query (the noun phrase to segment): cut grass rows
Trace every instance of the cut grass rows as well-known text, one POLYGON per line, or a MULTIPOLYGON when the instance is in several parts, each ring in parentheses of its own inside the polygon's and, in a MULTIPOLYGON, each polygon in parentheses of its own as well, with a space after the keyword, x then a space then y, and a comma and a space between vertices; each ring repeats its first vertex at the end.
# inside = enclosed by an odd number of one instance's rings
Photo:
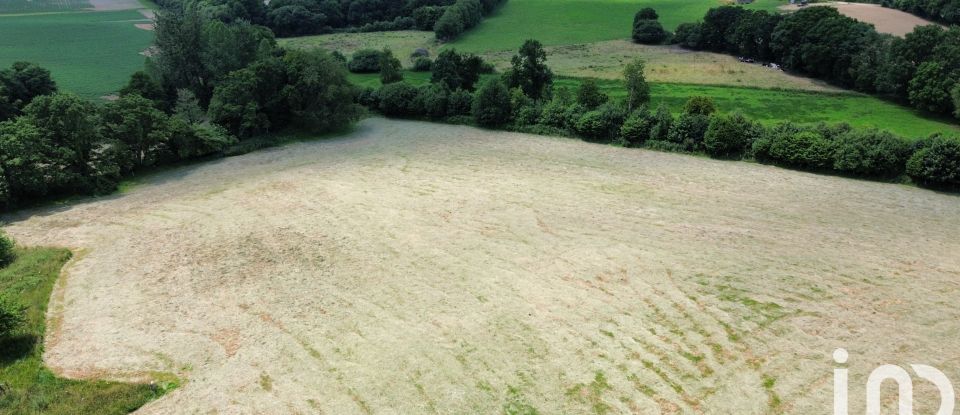
POLYGON ((28 248, 17 250, 17 258, 15 262, 0 271, 0 294, 11 296, 27 307, 26 323, 22 329, 10 339, 0 341, 0 414, 125 414, 160 396, 167 390, 176 386, 177 380, 160 375, 160 384, 154 386, 103 381, 78 381, 59 378, 44 366, 42 358, 46 311, 52 290, 63 266, 71 256, 70 250, 55 248, 28 248))
MULTIPOLYGON (((704 96, 712 98, 722 112, 740 111, 747 116, 768 125, 784 121, 791 121, 799 123, 838 123, 845 122, 860 128, 876 128, 889 131, 909 139, 918 139, 940 132, 955 134, 960 133, 960 128, 946 120, 927 117, 911 109, 867 95, 851 93, 832 93, 765 89, 725 86, 716 86, 664 83, 651 83, 651 107, 664 103, 675 113, 679 113, 687 99, 692 96, 704 96)), ((598 80, 600 88, 611 97, 622 98, 626 96, 626 92, 620 80, 598 80)), ((362 86, 376 88, 380 84, 378 74, 350 74, 351 81, 362 86)), ((430 72, 404 72, 405 79, 414 84, 424 84, 429 82, 430 72)), ((563 77, 556 80, 554 88, 565 87, 575 91, 583 79, 563 77)))

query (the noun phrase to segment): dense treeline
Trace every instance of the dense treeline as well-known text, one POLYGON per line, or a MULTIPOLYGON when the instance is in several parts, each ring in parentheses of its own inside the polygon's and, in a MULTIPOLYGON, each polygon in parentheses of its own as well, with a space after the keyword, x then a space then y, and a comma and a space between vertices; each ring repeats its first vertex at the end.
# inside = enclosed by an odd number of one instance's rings
POLYGON ((877 33, 872 26, 842 15, 836 9, 828 7, 809 7, 787 15, 750 10, 732 6, 724 6, 709 10, 702 22, 681 24, 677 29, 672 41, 687 48, 734 54, 763 61, 779 63, 783 68, 816 77, 849 88, 890 97, 907 102, 915 108, 937 114, 953 114, 960 117, 960 38, 960 27, 943 28, 936 25, 920 26, 903 38, 877 33))
POLYGON ((353 103, 356 90, 348 81, 343 63, 324 51, 289 51, 278 48, 269 29, 240 20, 228 23, 203 17, 197 7, 159 12, 157 17, 155 54, 148 59, 147 70, 133 74, 117 100, 101 105, 58 91, 47 70, 20 62, 0 74, 0 207, 9 208, 45 198, 79 194, 98 194, 113 191, 122 178, 144 168, 243 149, 244 141, 257 135, 293 128, 314 133, 340 129, 360 117, 360 107, 353 103))
POLYGON ((628 93, 624 101, 611 100, 590 78, 583 80, 576 91, 552 88, 553 76, 546 64, 546 57, 539 42, 528 40, 513 59, 512 69, 497 77, 489 77, 474 91, 449 84, 446 70, 434 71, 431 84, 418 87, 404 82, 387 83, 378 90, 368 90, 360 95, 360 102, 385 115, 474 124, 481 126, 544 134, 573 135, 592 141, 632 147, 643 147, 669 151, 704 153, 716 158, 750 159, 792 168, 882 180, 899 180, 906 177, 923 186, 960 190, 960 140, 939 135, 914 142, 880 130, 858 130, 846 125, 801 125, 785 122, 772 127, 764 126, 737 113, 721 114, 709 98, 691 97, 678 117, 664 105, 649 107, 650 91, 644 76, 644 64, 639 59, 625 66, 624 83, 628 93))
POLYGON ((196 8, 203 17, 229 23, 243 21, 270 28, 279 37, 311 35, 341 31, 357 31, 366 32, 416 29, 420 30, 435 31, 438 39, 449 40, 478 24, 481 19, 507 0, 273 0, 269 2, 254 0, 167 0, 159 2, 165 10, 181 10, 187 8, 196 8))

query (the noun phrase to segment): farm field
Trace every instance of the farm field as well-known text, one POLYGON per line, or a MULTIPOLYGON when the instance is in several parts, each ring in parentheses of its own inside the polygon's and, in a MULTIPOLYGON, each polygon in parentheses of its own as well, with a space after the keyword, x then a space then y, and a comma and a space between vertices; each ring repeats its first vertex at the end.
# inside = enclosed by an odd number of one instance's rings
MULTIPOLYGON (((766 89, 711 85, 682 84, 652 82, 651 87, 651 106, 656 107, 662 102, 668 105, 674 113, 679 113, 687 100, 692 96, 706 96, 712 98, 721 112, 739 111, 755 120, 768 124, 773 124, 787 120, 799 123, 838 123, 845 122, 857 127, 884 129, 911 139, 923 138, 938 132, 958 133, 960 128, 949 120, 926 117, 909 108, 863 94, 766 89)), ((614 98, 622 98, 627 94, 621 80, 599 80, 598 84, 603 92, 614 98)), ((350 74, 351 82, 361 86, 375 88, 380 85, 379 76, 375 74, 350 74)), ((412 84, 427 84, 430 79, 430 72, 404 72, 405 79, 412 84)), ((554 88, 566 87, 574 92, 583 79, 564 77, 555 81, 554 88)))
MULTIPOLYGON (((611 79, 621 79, 623 66, 633 58, 642 57, 647 63, 646 76, 650 81, 717 85, 727 85, 820 91, 842 91, 837 88, 811 78, 792 75, 755 64, 744 63, 729 55, 707 52, 686 50, 678 47, 642 45, 625 40, 614 40, 586 44, 545 47, 550 68, 557 75, 611 79)), ((412 31, 369 33, 346 33, 279 39, 280 44, 289 48, 338 50, 348 56, 360 49, 377 49, 390 48, 406 67, 410 65, 408 58, 415 49, 422 48, 429 50, 434 57, 440 50, 440 46, 435 40, 432 32, 412 31)), ((477 53, 502 71, 508 69, 515 50, 494 52, 483 52, 477 53)))
MULTIPOLYGON (((937 24, 913 14, 875 4, 840 2, 813 3, 813 5, 820 6, 833 7, 843 14, 866 23, 873 24, 878 32, 891 34, 902 37, 911 32, 916 26, 937 24)), ((786 5, 779 8, 785 11, 793 11, 799 9, 795 6, 786 5)))
MULTIPOLYGON (((126 194, 26 212, 9 219, 8 232, 24 245, 67 246, 83 254, 69 266, 50 307, 56 325, 47 342, 46 361, 57 373, 73 377, 132 377, 148 371, 171 371, 189 379, 182 387, 140 409, 142 414, 233 412, 278 413, 585 413, 828 413, 832 407, 833 349, 849 349, 850 386, 855 389, 879 363, 919 362, 949 369, 960 357, 960 343, 939 341, 960 328, 960 311, 953 307, 960 268, 960 198, 911 187, 808 174, 765 166, 590 144, 577 141, 416 122, 367 119, 344 137, 303 143, 159 173, 126 194)), ((925 383, 916 383, 916 411, 930 413, 937 394, 925 383)), ((851 413, 863 412, 863 400, 850 398, 851 413)))
POLYGON ((54 12, 76 11, 91 7, 90 0, 0 0, 0 14, 50 13, 54 12))
MULTIPOLYGON (((499 51, 514 49, 530 37, 531 29, 536 27, 537 39, 547 46, 578 44, 617 39, 629 38, 634 14, 642 7, 653 7, 658 13, 665 30, 673 31, 680 23, 700 21, 708 9, 724 4, 717 0, 648 0, 640 2, 635 0, 510 0, 494 14, 486 19, 478 26, 449 45, 460 50, 472 52, 499 51)), ((778 0, 758 0, 745 7, 773 10, 787 2, 778 0)))
POLYGON ((37 63, 51 71, 54 79, 62 90, 70 91, 86 98, 97 98, 115 92, 127 82, 131 73, 142 69, 145 57, 141 54, 151 43, 153 38, 152 32, 135 27, 136 23, 149 23, 145 16, 136 10, 19 15, 0 15, 0 67, 7 67, 15 61, 27 61, 37 63))

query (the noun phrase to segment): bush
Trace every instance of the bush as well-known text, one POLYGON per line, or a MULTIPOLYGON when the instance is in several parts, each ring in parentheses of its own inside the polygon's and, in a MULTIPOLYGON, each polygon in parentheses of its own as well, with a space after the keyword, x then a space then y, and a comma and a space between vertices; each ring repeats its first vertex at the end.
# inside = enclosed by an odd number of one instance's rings
POLYGON ((708 116, 716 112, 716 106, 712 99, 708 97, 699 96, 695 96, 688 99, 684 106, 683 111, 685 114, 700 115, 708 116))
POLYGON ((478 90, 474 99, 473 112, 477 124, 486 127, 494 127, 503 125, 509 121, 511 114, 511 109, 510 94, 507 88, 501 80, 497 79, 492 79, 485 82, 478 90))
POLYGON ((433 31, 436 23, 443 14, 445 10, 445 7, 433 6, 424 6, 414 10, 412 14, 415 24, 415 29, 423 31, 433 31))
POLYGON ((576 125, 584 113, 585 113, 589 110, 582 105, 578 103, 574 103, 568 106, 567 106, 564 112, 564 122, 563 127, 569 130, 574 131, 576 130, 576 125))
POLYGON ((405 82, 398 82, 382 86, 378 93, 380 101, 379 109, 384 115, 391 116, 407 116, 417 114, 418 110, 414 104, 419 94, 417 87, 405 82))
POLYGON ((678 26, 672 39, 672 43, 676 44, 689 49, 702 49, 702 25, 699 23, 683 23, 678 26))
POLYGON ((950 139, 940 136, 935 136, 920 143, 920 147, 909 159, 906 166, 906 173, 916 182, 925 186, 950 189, 960 189, 960 139, 950 139))
POLYGON ((590 110, 597 108, 608 100, 608 96, 600 91, 599 87, 596 81, 588 78, 582 81, 577 92, 577 102, 581 105, 590 110))
POLYGON ((0 231, 0 268, 5 267, 14 261, 15 257, 14 248, 14 241, 2 231, 0 231))
POLYGON ((669 130, 668 141, 678 144, 686 151, 699 151, 703 149, 703 142, 705 134, 710 122, 709 116, 697 114, 682 114, 669 130))
POLYGON ((355 101, 356 102, 371 109, 375 109, 379 108, 379 103, 380 103, 378 90, 368 87, 362 89, 357 93, 355 101))
POLYGON ((5 295, 0 295, 0 339, 8 337, 25 322, 25 308, 18 302, 5 295))
POLYGON ((790 124, 784 124, 777 127, 759 139, 755 141, 753 148, 755 156, 758 160, 799 168, 810 169, 824 169, 832 166, 833 159, 831 142, 818 132, 798 129, 790 124))
POLYGON ((657 20, 640 20, 635 23, 633 27, 632 37, 635 42, 645 44, 659 44, 666 40, 668 34, 657 20))
POLYGON ((432 66, 432 62, 429 58, 425 57, 417 57, 413 62, 412 70, 416 72, 429 72, 432 66))
POLYGON ((638 11, 635 15, 634 20, 634 25, 640 21, 647 20, 658 20, 659 17, 654 8, 647 7, 638 11))
POLYGON ((649 140, 666 141, 668 137, 674 121, 673 117, 669 110, 665 104, 661 104, 658 108, 656 113, 653 118, 651 127, 649 140))
POLYGON ((646 107, 642 107, 626 118, 620 130, 620 137, 625 145, 639 147, 649 140, 654 121, 652 115, 646 107))
POLYGON ((555 98, 544 106, 540 114, 539 123, 548 126, 558 128, 564 128, 566 124, 566 114, 567 106, 561 99, 555 98))
POLYGON ((376 73, 380 72, 380 67, 381 51, 370 49, 364 49, 358 51, 353 54, 352 58, 348 64, 348 71, 355 73, 376 73))
POLYGON ((450 92, 446 85, 442 84, 431 84, 420 87, 418 96, 414 103, 414 107, 423 114, 432 118, 439 119, 447 115, 448 99, 450 92))
POLYGON ((474 97, 470 92, 462 89, 457 89, 448 95, 448 101, 447 116, 466 116, 470 115, 472 110, 474 97))
POLYGON ((911 144, 905 140, 890 133, 876 130, 851 131, 841 135, 834 141, 834 159, 833 168, 840 172, 861 176, 890 178, 899 176, 904 173, 907 161, 912 151, 911 144))
POLYGON ((403 80, 402 70, 402 66, 399 60, 395 58, 391 50, 385 48, 380 55, 379 62, 381 83, 386 84, 398 82, 403 80))
POLYGON ((575 131, 580 135, 588 139, 598 140, 604 138, 607 133, 607 125, 605 124, 603 115, 601 111, 594 110, 584 113, 575 124, 575 131))
POLYGON ((705 152, 714 157, 739 157, 743 155, 757 137, 762 134, 762 127, 754 123, 739 113, 727 115, 718 115, 711 118, 709 126, 705 134, 703 143, 705 152))

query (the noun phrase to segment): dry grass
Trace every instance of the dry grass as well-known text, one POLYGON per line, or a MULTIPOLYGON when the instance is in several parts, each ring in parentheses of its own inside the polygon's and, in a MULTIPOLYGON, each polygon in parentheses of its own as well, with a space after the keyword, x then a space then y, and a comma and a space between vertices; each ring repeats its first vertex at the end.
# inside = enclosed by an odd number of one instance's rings
MULTIPOLYGON (((22 214, 6 229, 22 243, 86 248, 90 253, 69 266, 62 297, 52 301, 61 323, 47 347, 46 362, 60 373, 75 376, 173 370, 188 379, 183 387, 142 409, 142 413, 516 413, 536 407, 541 413, 829 413, 832 406, 832 350, 838 346, 851 350, 851 410, 863 412, 862 384, 877 363, 927 363, 956 374, 960 344, 950 340, 960 324, 956 300, 960 275, 960 198, 914 188, 801 173, 763 166, 445 125, 370 119, 346 137, 290 146, 161 173, 124 195, 22 214)), ((918 381, 918 410, 931 413, 931 390, 918 381)))
MULTIPOLYGON (((791 75, 756 64, 743 63, 731 56, 708 52, 689 51, 678 47, 639 45, 624 39, 586 44, 546 47, 549 67, 558 75, 610 79, 621 79, 623 68, 630 60, 639 57, 647 61, 647 76, 650 81, 695 84, 744 86, 748 87, 822 91, 837 91, 838 89, 815 79, 791 75)), ((285 39, 280 39, 280 44, 294 48, 321 48, 340 51, 348 56, 357 50, 366 48, 381 49, 387 46, 409 67, 408 57, 412 51, 418 48, 428 49, 434 58, 440 49, 431 32, 402 31, 396 32, 334 34, 285 39)), ((501 70, 509 68, 511 58, 517 51, 509 51, 480 53, 484 58, 493 63, 501 70)))
MULTIPOLYGON (((867 23, 873 24, 878 32, 892 34, 898 36, 903 36, 913 31, 916 26, 935 24, 935 23, 906 12, 895 9, 883 7, 877 4, 838 2, 830 2, 826 3, 817 3, 811 5, 834 7, 842 14, 867 23)), ((792 11, 798 10, 797 6, 787 5, 781 6, 781 10, 792 11)))

